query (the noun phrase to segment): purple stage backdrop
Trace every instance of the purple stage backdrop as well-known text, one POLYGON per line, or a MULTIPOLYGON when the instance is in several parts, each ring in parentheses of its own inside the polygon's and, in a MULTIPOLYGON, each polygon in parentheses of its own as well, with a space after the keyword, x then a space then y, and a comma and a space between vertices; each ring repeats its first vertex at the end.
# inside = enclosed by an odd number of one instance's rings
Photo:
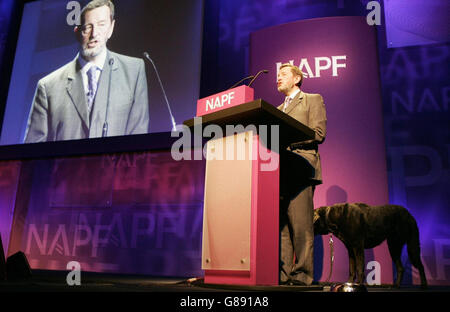
POLYGON ((82 271, 140 274, 159 276, 201 276, 201 240, 204 173, 205 163, 201 161, 174 161, 169 151, 140 153, 129 153, 71 158, 24 161, 19 168, 15 162, 0 163, 0 195, 5 194, 6 205, 15 209, 8 256, 20 250, 25 252, 31 267, 35 269, 66 270, 67 262, 80 261, 82 271), (21 169, 19 187, 15 188, 19 175, 17 168, 21 169))
MULTIPOLYGON (((381 96, 378 67, 376 36, 375 28, 368 26, 364 17, 333 17, 298 21, 261 30, 251 34, 250 51, 250 73, 263 69, 269 69, 269 78, 261 79, 254 84, 256 98, 261 98, 277 106, 284 100, 284 96, 276 91, 276 74, 281 63, 290 62, 299 67, 305 75, 302 90, 308 93, 320 93, 324 99, 328 119, 326 140, 320 147, 324 183, 316 188, 315 199, 315 207, 344 202, 363 202, 373 205, 388 203, 388 186, 383 129, 381 96)), ((375 260, 381 265, 381 283, 392 283, 393 276, 391 259, 388 253, 387 243, 366 252, 366 263, 375 260)), ((323 235, 322 240, 316 238, 315 267, 315 277, 320 280, 328 279, 330 268, 328 237, 323 235), (322 255, 317 253, 323 249, 322 255)), ((331 281, 346 281, 348 276, 348 258, 346 249, 339 240, 335 239, 335 261, 331 281)), ((370 265, 367 273, 373 269, 370 265)))

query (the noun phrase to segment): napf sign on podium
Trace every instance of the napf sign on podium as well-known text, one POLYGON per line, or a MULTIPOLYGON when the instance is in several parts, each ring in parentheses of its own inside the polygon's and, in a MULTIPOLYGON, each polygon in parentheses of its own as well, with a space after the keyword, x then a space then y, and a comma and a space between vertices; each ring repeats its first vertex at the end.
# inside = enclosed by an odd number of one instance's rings
POLYGON ((246 85, 243 85, 238 87, 224 91, 220 93, 215 94, 209 97, 202 98, 197 101, 197 115, 198 117, 218 111, 238 105, 252 101, 254 98, 254 90, 246 85))

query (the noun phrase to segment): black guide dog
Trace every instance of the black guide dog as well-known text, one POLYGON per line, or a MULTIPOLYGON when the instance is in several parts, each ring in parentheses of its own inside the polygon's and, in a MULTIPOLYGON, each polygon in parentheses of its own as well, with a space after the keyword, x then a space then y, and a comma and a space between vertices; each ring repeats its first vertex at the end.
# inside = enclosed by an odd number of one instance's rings
POLYGON ((349 260, 349 277, 348 282, 364 283, 364 249, 374 248, 386 239, 390 254, 396 266, 397 274, 395 286, 400 287, 404 272, 404 268, 401 262, 401 255, 403 247, 406 243, 409 258, 413 266, 418 269, 420 276, 422 289, 427 287, 427 282, 420 256, 420 250, 419 231, 415 219, 404 207, 396 205, 370 206, 363 203, 341 203, 330 206, 326 206, 315 209, 314 216, 314 235, 325 235, 331 232, 342 241, 348 250, 349 260))

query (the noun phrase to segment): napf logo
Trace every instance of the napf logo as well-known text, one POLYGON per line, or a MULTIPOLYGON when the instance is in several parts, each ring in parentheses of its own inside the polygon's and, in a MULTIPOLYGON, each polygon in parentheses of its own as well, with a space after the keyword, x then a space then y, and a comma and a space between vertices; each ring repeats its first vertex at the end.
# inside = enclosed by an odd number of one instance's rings
POLYGON ((197 100, 197 117, 224 109, 232 107, 237 105, 251 101, 254 99, 254 90, 246 85, 243 85, 232 89, 224 91, 220 93, 204 98, 197 100))
MULTIPOLYGON (((309 60, 306 58, 302 58, 299 63, 298 68, 303 72, 304 78, 318 78, 322 76, 331 74, 332 77, 338 77, 340 71, 344 68, 346 68, 347 55, 340 55, 339 56, 323 57, 315 57, 313 61, 309 60)), ((277 62, 276 64, 277 70, 276 74, 278 75, 279 70, 283 62, 277 62)), ((290 60, 289 63, 295 66, 294 60, 290 60)))

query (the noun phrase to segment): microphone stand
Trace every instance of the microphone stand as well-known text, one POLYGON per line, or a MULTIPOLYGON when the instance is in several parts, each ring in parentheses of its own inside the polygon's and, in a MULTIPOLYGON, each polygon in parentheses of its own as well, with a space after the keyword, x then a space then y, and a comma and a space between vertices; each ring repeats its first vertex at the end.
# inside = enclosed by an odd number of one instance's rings
POLYGON ((171 110, 169 102, 167 98, 167 96, 162 84, 158 71, 155 64, 154 63, 147 52, 144 52, 143 54, 145 58, 149 60, 153 66, 154 69, 156 73, 160 86, 162 90, 170 116, 172 125, 172 131, 177 131, 176 123, 171 110))
POLYGON ((226 90, 234 88, 235 87, 241 83, 249 79, 251 79, 255 77, 256 76, 253 75, 246 77, 242 79, 226 90))
POLYGON ((249 79, 252 79, 248 85, 249 88, 251 85, 261 73, 268 73, 268 70, 261 70, 255 75, 251 75, 242 79, 226 90, 232 89, 233 88, 245 81, 249 79))
POLYGON ((105 115, 105 120, 103 126, 102 133, 102 137, 106 137, 107 136, 108 128, 108 123, 107 121, 108 113, 110 98, 111 81, 112 71, 112 67, 114 63, 114 58, 110 58, 109 63, 108 61, 110 68, 109 77, 108 92, 107 103, 105 115))
POLYGON ((268 73, 268 70, 262 70, 258 72, 250 82, 249 81, 248 87, 252 86, 251 85, 261 73, 268 73))

